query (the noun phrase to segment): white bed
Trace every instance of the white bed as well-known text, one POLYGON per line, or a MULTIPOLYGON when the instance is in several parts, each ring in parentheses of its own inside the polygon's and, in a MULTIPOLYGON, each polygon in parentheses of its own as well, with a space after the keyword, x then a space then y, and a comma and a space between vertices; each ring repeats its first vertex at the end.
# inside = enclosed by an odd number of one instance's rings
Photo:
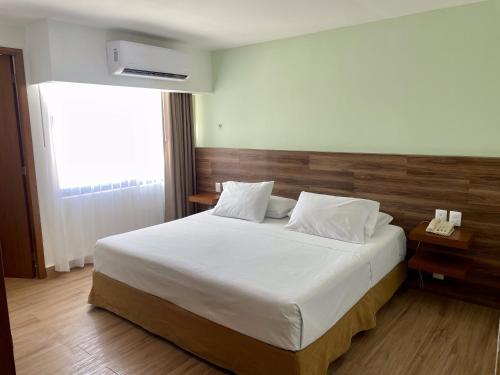
POLYGON ((135 288, 167 300, 198 315, 239 332, 283 349, 298 351, 308 346, 328 330, 374 285, 405 258, 406 242, 403 230, 397 226, 388 225, 379 230, 364 246, 290 231, 283 228, 289 219, 267 219, 261 224, 200 213, 180 220, 102 239, 96 243, 94 270, 135 288))

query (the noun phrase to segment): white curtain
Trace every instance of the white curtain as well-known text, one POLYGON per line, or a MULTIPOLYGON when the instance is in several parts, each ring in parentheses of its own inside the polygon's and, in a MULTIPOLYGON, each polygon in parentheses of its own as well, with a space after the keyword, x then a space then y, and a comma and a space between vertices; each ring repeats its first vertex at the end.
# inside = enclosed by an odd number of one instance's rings
POLYGON ((161 223, 164 219, 164 182, 162 116, 161 93, 155 90, 62 83, 47 83, 39 86, 43 131, 43 149, 41 160, 37 161, 39 196, 46 261, 54 263, 56 271, 67 271, 71 268, 93 262, 93 250, 96 240, 103 237, 161 223))

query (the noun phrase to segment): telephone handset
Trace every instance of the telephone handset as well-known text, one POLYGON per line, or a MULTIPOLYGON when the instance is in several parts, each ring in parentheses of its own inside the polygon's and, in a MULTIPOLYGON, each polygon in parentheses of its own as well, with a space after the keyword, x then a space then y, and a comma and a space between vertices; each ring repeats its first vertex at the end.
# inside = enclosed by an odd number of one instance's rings
POLYGON ((450 236, 454 231, 454 225, 451 223, 446 221, 442 221, 437 219, 432 219, 432 220, 429 224, 426 229, 426 232, 428 232, 440 235, 446 236, 450 236))

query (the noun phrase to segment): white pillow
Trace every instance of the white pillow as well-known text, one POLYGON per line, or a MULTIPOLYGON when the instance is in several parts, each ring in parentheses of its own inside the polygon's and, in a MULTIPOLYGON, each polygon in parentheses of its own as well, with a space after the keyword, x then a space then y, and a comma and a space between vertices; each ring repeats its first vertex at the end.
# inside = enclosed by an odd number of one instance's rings
POLYGON ((365 227, 365 233, 367 237, 368 238, 372 237, 376 230, 377 223, 380 205, 379 202, 373 201, 369 201, 377 203, 377 209, 372 211, 370 211, 365 227))
POLYGON ((391 223, 393 221, 393 217, 391 215, 381 212, 379 212, 377 218, 376 226, 375 230, 376 230, 391 223))
POLYGON ((355 243, 365 244, 366 234, 368 231, 367 225, 371 225, 370 221, 374 215, 376 219, 379 208, 379 203, 374 201, 361 199, 333 196, 302 192, 296 205, 292 213, 289 223, 284 228, 300 232, 355 243))
POLYGON ((271 195, 265 216, 270 218, 274 218, 278 219, 286 217, 295 206, 297 201, 293 199, 283 197, 271 195))
POLYGON ((274 182, 247 183, 241 182, 228 181, 223 183, 223 191, 215 207, 212 212, 213 215, 236 218, 246 220, 257 222, 262 222, 264 218, 271 194, 273 188, 274 182))

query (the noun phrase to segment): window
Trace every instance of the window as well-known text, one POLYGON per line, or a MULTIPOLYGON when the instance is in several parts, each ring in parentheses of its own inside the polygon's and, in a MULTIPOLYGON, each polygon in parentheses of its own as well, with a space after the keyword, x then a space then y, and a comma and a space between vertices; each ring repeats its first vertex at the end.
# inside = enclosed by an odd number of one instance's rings
POLYGON ((138 185, 163 182, 164 168, 161 92, 158 90, 96 85, 64 83, 57 83, 42 84, 41 93, 50 116, 54 155, 56 160, 59 186, 66 196, 138 185))

